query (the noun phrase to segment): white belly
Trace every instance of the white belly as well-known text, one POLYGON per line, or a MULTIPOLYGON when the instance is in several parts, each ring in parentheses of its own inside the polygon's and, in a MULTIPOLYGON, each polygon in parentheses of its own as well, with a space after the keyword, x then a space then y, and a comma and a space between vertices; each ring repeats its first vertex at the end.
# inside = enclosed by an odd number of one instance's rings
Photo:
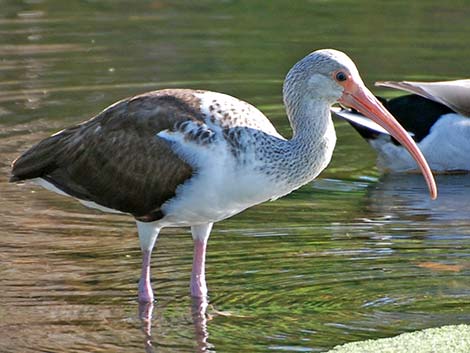
POLYGON ((252 206, 268 200, 272 198, 273 182, 264 175, 245 168, 236 168, 235 165, 228 167, 226 164, 224 168, 212 168, 204 169, 200 173, 178 188, 176 196, 161 207, 165 217, 159 222, 164 226, 176 226, 201 224, 219 221, 230 217, 252 206))

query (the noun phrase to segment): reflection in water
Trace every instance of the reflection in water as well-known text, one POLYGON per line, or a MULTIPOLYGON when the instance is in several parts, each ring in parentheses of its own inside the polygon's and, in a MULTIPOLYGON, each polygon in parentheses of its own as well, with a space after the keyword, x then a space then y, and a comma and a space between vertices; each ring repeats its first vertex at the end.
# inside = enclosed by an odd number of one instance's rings
POLYGON ((208 342, 209 334, 207 324, 208 317, 207 311, 208 303, 207 298, 200 298, 192 297, 192 317, 194 326, 195 334, 195 339, 197 348, 196 351, 197 353, 208 352, 216 352, 212 349, 215 347, 208 342))
MULTIPOLYGON (((209 317, 207 312, 208 304, 207 298, 203 298, 191 297, 191 320, 194 327, 194 352, 198 353, 209 352, 215 352, 213 345, 208 342, 209 334, 207 324, 209 317)), ((154 353, 156 351, 152 343, 152 319, 154 307, 154 303, 139 303, 139 316, 142 326, 142 330, 144 334, 144 342, 145 352, 150 353, 154 353)))
POLYGON ((426 193, 426 186, 421 175, 411 174, 390 174, 382 177, 379 183, 372 185, 368 194, 370 209, 379 214, 404 221, 413 221, 426 222, 440 226, 445 225, 452 228, 458 226, 460 222, 464 222, 468 221, 470 213, 470 174, 448 175, 437 175, 436 180, 438 187, 438 199, 434 201, 430 199, 426 193))
POLYGON ((151 338, 152 316, 153 316, 154 304, 145 302, 139 302, 139 317, 141 321, 142 325, 142 330, 144 334, 144 342, 145 352, 150 353, 154 352, 152 345, 151 338))

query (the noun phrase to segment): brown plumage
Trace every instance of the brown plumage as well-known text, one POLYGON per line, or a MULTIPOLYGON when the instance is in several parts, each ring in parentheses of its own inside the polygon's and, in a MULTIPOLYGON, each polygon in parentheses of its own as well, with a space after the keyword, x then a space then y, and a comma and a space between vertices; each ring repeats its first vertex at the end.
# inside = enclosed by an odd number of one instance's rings
POLYGON ((165 141, 155 135, 160 131, 173 128, 176 124, 189 120, 202 120, 198 101, 191 90, 163 90, 148 93, 123 100, 109 107, 95 117, 81 124, 64 130, 38 143, 14 161, 10 182, 35 178, 43 178, 71 196, 134 215, 138 219, 144 221, 152 221, 163 217, 159 209, 163 203, 174 196, 176 188, 192 175, 192 170, 189 165, 173 153, 165 141), (152 158, 134 158, 138 155, 146 155, 152 158), (119 141, 118 149, 115 142, 119 141))

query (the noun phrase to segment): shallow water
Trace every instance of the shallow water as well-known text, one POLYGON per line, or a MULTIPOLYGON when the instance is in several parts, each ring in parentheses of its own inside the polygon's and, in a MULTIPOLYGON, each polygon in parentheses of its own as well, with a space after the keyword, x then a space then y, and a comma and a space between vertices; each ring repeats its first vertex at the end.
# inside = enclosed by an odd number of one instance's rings
MULTIPOLYGON (((470 9, 462 2, 426 2, 390 1, 377 7, 376 2, 322 1, 238 1, 144 1, 136 3, 121 1, 0 1, 0 204, 0 352, 320 352, 338 344, 368 338, 386 337, 422 328, 470 322, 470 299, 470 179, 468 175, 438 176, 439 200, 430 201, 421 175, 380 176, 375 168, 374 154, 346 123, 336 121, 338 144, 331 166, 315 182, 276 202, 266 203, 216 225, 209 244, 207 267, 210 303, 193 302, 188 293, 193 244, 188 229, 164 229, 153 256, 153 286, 158 300, 152 308, 138 308, 136 293, 141 258, 134 224, 129 217, 104 214, 86 209, 74 201, 27 184, 18 186, 7 183, 10 162, 22 151, 47 135, 88 118, 119 98, 163 87, 190 87, 220 91, 240 97, 260 107, 288 137, 289 131, 280 96, 282 80, 289 67, 312 49, 331 46, 346 51, 355 59, 367 85, 379 79, 450 79, 467 77, 470 70, 468 39, 470 9)), ((398 93, 377 88, 376 93, 390 95, 398 93)))

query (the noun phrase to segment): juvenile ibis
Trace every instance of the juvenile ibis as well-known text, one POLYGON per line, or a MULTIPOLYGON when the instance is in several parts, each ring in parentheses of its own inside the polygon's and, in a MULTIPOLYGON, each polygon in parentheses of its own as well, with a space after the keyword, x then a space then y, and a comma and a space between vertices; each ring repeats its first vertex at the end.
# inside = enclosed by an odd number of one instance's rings
MULTIPOLYGON (((470 172, 470 79, 464 80, 433 82, 389 81, 376 83, 377 85, 404 90, 414 94, 401 96, 389 100, 381 99, 383 104, 409 133, 415 141, 423 153, 433 171, 439 173, 470 172)), ((419 170, 418 166, 405 149, 397 140, 392 137, 380 126, 363 117, 357 112, 346 109, 333 108, 338 115, 346 119, 377 152, 378 156, 377 161, 380 170, 396 172, 414 172, 419 170)))
POLYGON ((425 159, 411 138, 393 117, 377 100, 364 85, 354 64, 348 56, 337 50, 326 49, 312 52, 294 65, 288 73, 283 86, 283 96, 288 118, 293 130, 292 139, 285 139, 258 109, 245 102, 224 94, 200 90, 182 89, 167 89, 150 92, 121 100, 107 108, 92 119, 59 132, 33 146, 13 162, 11 182, 30 179, 48 189, 77 199, 87 206, 110 212, 119 212, 132 215, 136 220, 143 260, 138 294, 140 302, 152 302, 154 297, 150 281, 151 253, 161 228, 168 227, 190 226, 194 242, 194 255, 190 286, 192 297, 206 297, 205 262, 206 246, 213 223, 228 218, 254 205, 283 196, 311 181, 326 167, 331 158, 336 140, 330 113, 330 106, 338 101, 356 109, 380 124, 408 149, 421 168, 433 199, 437 194, 435 182, 425 159))

